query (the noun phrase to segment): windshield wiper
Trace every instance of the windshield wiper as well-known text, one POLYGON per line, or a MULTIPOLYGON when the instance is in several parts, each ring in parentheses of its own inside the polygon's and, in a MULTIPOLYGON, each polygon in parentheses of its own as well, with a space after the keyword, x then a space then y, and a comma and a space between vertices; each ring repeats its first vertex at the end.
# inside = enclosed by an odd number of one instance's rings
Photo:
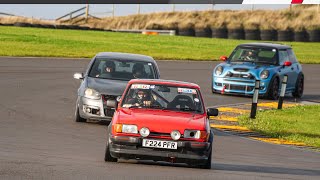
POLYGON ((180 108, 181 111, 188 111, 197 112, 201 112, 201 111, 197 109, 193 109, 186 107, 188 108, 180 108))

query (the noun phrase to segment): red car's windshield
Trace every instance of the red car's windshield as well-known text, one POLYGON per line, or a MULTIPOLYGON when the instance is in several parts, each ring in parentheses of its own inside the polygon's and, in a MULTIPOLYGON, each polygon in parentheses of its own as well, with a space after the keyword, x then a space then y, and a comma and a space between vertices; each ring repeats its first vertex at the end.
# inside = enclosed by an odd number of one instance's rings
POLYGON ((129 108, 143 108, 162 109, 178 111, 192 112, 199 113, 203 113, 204 111, 200 95, 198 90, 193 88, 174 86, 160 85, 142 84, 132 84, 126 94, 124 99, 122 103, 122 107, 129 108))

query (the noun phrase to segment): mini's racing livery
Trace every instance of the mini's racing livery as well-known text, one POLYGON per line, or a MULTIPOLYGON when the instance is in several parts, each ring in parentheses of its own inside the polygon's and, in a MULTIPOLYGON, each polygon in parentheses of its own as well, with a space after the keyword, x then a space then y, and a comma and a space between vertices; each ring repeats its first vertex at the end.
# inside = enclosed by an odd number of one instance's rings
POLYGON ((284 76, 287 75, 288 79, 286 93, 291 93, 294 97, 298 98, 302 97, 304 88, 304 76, 301 65, 298 62, 292 48, 289 46, 279 44, 265 43, 249 43, 239 45, 235 48, 229 57, 223 56, 220 57, 224 62, 217 65, 212 72, 212 83, 211 87, 213 93, 232 94, 253 95, 254 91, 255 81, 260 79, 260 86, 259 95, 273 100, 278 99, 282 81, 284 76))
POLYGON ((107 105, 122 94, 129 80, 138 78, 158 79, 160 75, 158 67, 155 61, 152 57, 134 54, 120 53, 105 52, 97 54, 91 61, 85 73, 75 73, 73 78, 82 80, 81 84, 78 90, 78 96, 75 111, 75 118, 76 122, 86 122, 87 119, 102 120, 111 121, 115 109, 107 105))
POLYGON ((116 110, 112 121, 108 127, 108 136, 105 153, 105 161, 115 162, 118 158, 163 161, 167 161, 181 163, 187 163, 188 165, 203 168, 211 168, 212 149, 214 136, 209 123, 208 116, 218 116, 218 110, 213 108, 205 109, 199 86, 195 84, 191 83, 167 80, 151 79, 134 79, 129 82, 126 89, 119 102, 114 103, 116 110))

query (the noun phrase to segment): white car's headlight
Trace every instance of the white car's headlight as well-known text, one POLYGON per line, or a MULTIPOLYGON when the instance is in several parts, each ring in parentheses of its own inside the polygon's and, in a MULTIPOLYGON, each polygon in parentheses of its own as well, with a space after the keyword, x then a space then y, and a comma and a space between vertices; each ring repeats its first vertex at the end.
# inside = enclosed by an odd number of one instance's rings
POLYGON ((221 75, 223 71, 223 67, 222 66, 218 66, 215 71, 215 74, 219 76, 220 75, 221 75))
POLYGON ((198 130, 185 130, 184 133, 184 138, 192 138, 199 139, 201 134, 202 133, 198 130))
POLYGON ((263 70, 260 75, 260 78, 263 79, 267 79, 269 76, 269 71, 267 70, 263 70))
POLYGON ((100 99, 101 97, 100 93, 93 89, 89 88, 87 88, 84 93, 84 95, 86 98, 95 99, 100 99))
POLYGON ((138 129, 136 125, 129 125, 123 124, 122 127, 122 133, 130 133, 137 134, 138 133, 138 129))

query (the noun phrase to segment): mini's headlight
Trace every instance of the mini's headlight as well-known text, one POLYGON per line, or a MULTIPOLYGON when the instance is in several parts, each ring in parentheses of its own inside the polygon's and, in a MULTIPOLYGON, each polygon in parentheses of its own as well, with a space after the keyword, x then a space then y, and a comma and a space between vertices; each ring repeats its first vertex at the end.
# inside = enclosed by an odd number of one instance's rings
POLYGON ((267 79, 269 76, 269 71, 267 70, 263 70, 260 75, 260 78, 263 79, 267 79))
POLYGON ((100 99, 101 97, 100 93, 93 89, 89 88, 87 88, 84 93, 84 95, 86 98, 95 99, 100 99))
POLYGON ((135 125, 129 125, 123 124, 122 127, 122 133, 130 133, 137 134, 138 133, 137 126, 135 125))
POLYGON ((141 128, 139 132, 141 133, 139 134, 143 137, 145 137, 149 136, 150 132, 150 130, 148 128, 144 127, 142 128, 141 128))
POLYGON ((200 137, 201 132, 198 130, 185 130, 184 133, 184 138, 192 138, 199 139, 200 137))
POLYGON ((222 66, 218 66, 215 71, 215 74, 219 76, 220 75, 221 75, 223 71, 223 67, 222 66))
POLYGON ((180 139, 181 135, 179 131, 175 130, 174 129, 171 133, 171 137, 173 140, 177 140, 180 139))

